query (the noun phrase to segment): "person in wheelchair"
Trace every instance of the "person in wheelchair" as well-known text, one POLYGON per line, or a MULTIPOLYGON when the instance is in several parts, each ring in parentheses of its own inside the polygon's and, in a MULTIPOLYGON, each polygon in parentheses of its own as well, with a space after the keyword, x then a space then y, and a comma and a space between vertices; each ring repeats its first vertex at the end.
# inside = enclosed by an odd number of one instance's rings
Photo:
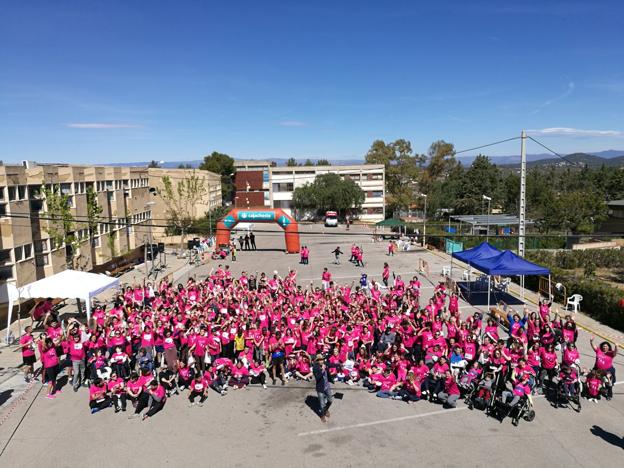
POLYGON ((496 383, 495 375, 492 373, 486 373, 481 381, 477 385, 476 390, 469 403, 469 409, 472 405, 479 410, 485 410, 489 406, 496 383))
POLYGON ((566 399, 574 398, 578 396, 579 384, 579 378, 578 374, 575 369, 570 366, 563 365, 559 374, 559 383, 558 383, 560 391, 559 394, 566 399))
POLYGON ((477 383, 482 373, 482 369, 480 363, 475 361, 475 362, 469 365, 467 370, 461 373, 458 381, 458 385, 463 393, 473 392, 477 385, 477 383))
POLYGON ((501 393, 501 403, 507 407, 507 411, 505 415, 506 416, 522 401, 527 399, 532 405, 531 392, 531 388, 529 384, 529 374, 524 374, 520 379, 513 384, 512 390, 506 390, 501 393))

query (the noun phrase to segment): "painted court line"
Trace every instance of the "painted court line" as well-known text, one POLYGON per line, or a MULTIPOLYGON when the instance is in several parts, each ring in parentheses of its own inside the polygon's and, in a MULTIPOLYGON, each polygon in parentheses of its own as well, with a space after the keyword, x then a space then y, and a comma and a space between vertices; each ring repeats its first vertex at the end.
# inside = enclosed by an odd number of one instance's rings
MULTIPOLYGON (((394 418, 374 421, 350 425, 334 427, 334 428, 323 429, 299 433, 298 437, 322 434, 340 431, 344 430, 360 428, 403 421, 416 419, 443 414, 447 414, 455 412, 467 410, 468 406, 463 406, 458 408, 446 409, 425 413, 394 418)), ((544 395, 534 395, 533 400, 537 399, 544 398, 544 395)), ((624 384, 624 381, 615 382, 614 386, 624 384)))
POLYGON ((421 418, 441 414, 446 414, 466 410, 468 407, 461 407, 459 408, 440 410, 427 413, 406 416, 382 420, 373 421, 369 422, 337 427, 333 428, 323 429, 300 433, 297 435, 300 436, 314 435, 356 428, 368 427, 371 426, 390 423, 421 418))

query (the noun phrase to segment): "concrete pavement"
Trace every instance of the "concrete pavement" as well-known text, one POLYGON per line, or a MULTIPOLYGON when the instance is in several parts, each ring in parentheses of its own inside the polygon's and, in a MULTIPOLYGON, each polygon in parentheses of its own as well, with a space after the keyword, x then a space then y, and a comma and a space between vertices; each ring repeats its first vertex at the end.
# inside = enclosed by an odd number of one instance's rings
MULTIPOLYGON (((403 466, 422 464, 432 466, 612 466, 621 458, 623 445, 624 387, 617 385, 614 400, 585 403, 580 415, 568 409, 553 409, 543 397, 535 401, 537 417, 531 424, 521 420, 519 427, 513 427, 508 420, 500 423, 460 404, 456 410, 444 410, 439 406, 424 402, 409 404, 376 398, 361 388, 337 384, 333 390, 343 395, 336 401, 328 424, 323 425, 312 410, 315 394, 312 384, 288 383, 285 387, 253 388, 231 392, 224 398, 212 392, 204 408, 187 408, 185 398, 173 396, 162 412, 149 421, 130 420, 109 410, 89 415, 87 392, 82 388, 77 394, 67 389, 55 400, 45 399, 39 385, 19 387, 21 377, 17 376, 0 386, 0 393, 13 389, 14 395, 24 395, 4 420, 5 404, 0 405, 0 462, 20 466, 48 465, 58 467, 86 464, 90 466, 153 466, 192 464, 239 466, 403 466)), ((347 234, 342 228, 331 230, 314 225, 302 227, 302 243, 311 247, 310 266, 298 265, 298 256, 282 254, 283 233, 263 225, 256 238, 260 252, 239 252, 238 262, 225 261, 236 274, 243 270, 286 273, 288 267, 297 268, 299 282, 313 281, 318 284, 323 267, 328 267, 339 283, 351 283, 365 270, 370 278, 380 279, 383 262, 388 261, 392 270, 407 279, 416 272, 419 258, 430 263, 430 276, 422 281, 424 298, 431 291, 448 259, 425 251, 399 253, 396 257, 386 257, 386 243, 373 244, 367 228, 355 227, 347 234), (348 254, 352 241, 364 246, 366 268, 357 268, 344 259, 342 265, 333 265, 331 251, 338 245, 348 254)), ((594 360, 586 332, 581 331, 578 344, 584 366, 591 366, 594 360)), ((204 276, 216 263, 181 271, 177 279, 184 282, 189 275, 204 276)), ((623 359, 620 354, 615 361, 618 375, 624 379, 623 359)), ((472 313, 473 308, 462 301, 462 313, 472 313)), ((20 353, 10 353, 16 366, 20 353)))

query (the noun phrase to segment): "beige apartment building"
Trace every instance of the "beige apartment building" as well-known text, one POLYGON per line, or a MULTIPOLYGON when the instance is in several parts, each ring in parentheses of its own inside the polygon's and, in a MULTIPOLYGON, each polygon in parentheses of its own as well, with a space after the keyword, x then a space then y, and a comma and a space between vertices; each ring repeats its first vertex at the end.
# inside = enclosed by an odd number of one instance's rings
POLYGON ((166 235, 166 228, 162 226, 166 224, 169 208, 162 198, 162 191, 164 188, 163 177, 169 177, 175 191, 178 184, 195 177, 203 188, 201 198, 191 207, 189 207, 189 214, 195 219, 200 218, 210 211, 222 206, 221 175, 209 171, 194 169, 180 169, 148 168, 150 190, 154 195, 153 204, 151 210, 153 218, 153 229, 152 233, 155 240, 159 239, 166 235))
MULTIPOLYGON (((192 170, 178 169, 152 169, 136 167, 95 166, 54 164, 40 164, 25 162, 21 165, 0 165, 0 282, 11 282, 19 287, 71 267, 86 271, 142 246, 152 237, 155 243, 160 237, 156 225, 166 225, 166 210, 157 188, 165 173, 175 180, 186 178, 192 170), (50 219, 45 194, 41 187, 58 190, 65 196, 74 220, 71 233, 77 241, 68 245, 55 243, 53 233, 60 225, 50 219), (89 231, 87 193, 91 189, 95 192, 98 205, 101 209, 91 244, 89 231)), ((204 210, 221 204, 221 189, 219 175, 197 170, 210 181, 206 204, 196 206, 197 216, 203 216, 204 210)))

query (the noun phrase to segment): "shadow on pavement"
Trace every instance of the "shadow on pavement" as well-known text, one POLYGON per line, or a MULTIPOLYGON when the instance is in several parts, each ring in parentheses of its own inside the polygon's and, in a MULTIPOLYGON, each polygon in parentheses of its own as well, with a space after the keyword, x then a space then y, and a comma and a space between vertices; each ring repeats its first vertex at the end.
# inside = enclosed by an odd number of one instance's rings
POLYGON ((604 441, 609 443, 617 447, 624 449, 624 438, 612 433, 605 430, 599 426, 595 425, 589 430, 592 434, 603 439, 604 441))
POLYGON ((0 406, 1 406, 10 398, 13 393, 14 390, 13 389, 9 389, 2 392, 0 392, 0 406))
POLYGON ((318 396, 314 396, 308 395, 305 400, 305 404, 318 416, 320 411, 319 402, 318 396))

